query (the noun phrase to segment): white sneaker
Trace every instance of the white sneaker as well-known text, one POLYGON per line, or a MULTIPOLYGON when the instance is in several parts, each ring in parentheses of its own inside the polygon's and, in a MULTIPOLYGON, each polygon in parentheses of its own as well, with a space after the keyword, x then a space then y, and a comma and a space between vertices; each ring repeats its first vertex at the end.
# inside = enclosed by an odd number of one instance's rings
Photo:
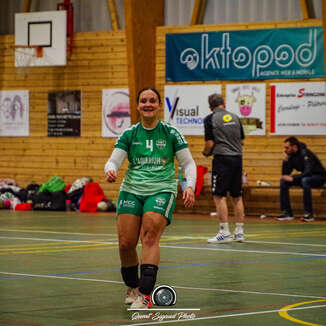
POLYGON ((232 237, 230 233, 226 235, 219 232, 215 237, 207 239, 208 243, 228 243, 233 241, 232 237))
POLYGON ((125 304, 128 305, 132 304, 137 298, 138 296, 138 292, 136 288, 134 288, 128 287, 128 288, 125 300, 125 304))
POLYGON ((233 238, 234 241, 239 242, 244 242, 244 234, 242 233, 234 233, 233 238))
POLYGON ((131 304, 130 309, 147 309, 152 307, 152 303, 151 298, 149 295, 145 295, 141 293, 137 290, 137 297, 135 301, 131 304))

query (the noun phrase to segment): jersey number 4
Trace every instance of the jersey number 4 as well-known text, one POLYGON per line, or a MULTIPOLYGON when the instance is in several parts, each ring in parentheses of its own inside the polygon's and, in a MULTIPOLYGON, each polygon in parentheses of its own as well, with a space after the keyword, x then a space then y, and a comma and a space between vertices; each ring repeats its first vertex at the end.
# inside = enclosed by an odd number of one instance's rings
POLYGON ((150 149, 151 153, 153 150, 153 140, 148 140, 147 138, 146 143, 146 148, 150 149))

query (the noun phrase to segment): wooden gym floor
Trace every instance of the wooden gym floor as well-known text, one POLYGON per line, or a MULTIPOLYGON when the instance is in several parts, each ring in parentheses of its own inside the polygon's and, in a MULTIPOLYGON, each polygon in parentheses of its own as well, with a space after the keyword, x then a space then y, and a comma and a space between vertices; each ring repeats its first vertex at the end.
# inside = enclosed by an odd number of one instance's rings
POLYGON ((161 261, 157 283, 172 286, 178 295, 176 305, 169 307, 155 306, 148 311, 128 311, 123 302, 126 289, 121 280, 114 213, 83 214, 72 212, 19 212, 0 210, 0 325, 47 326, 152 325, 158 324, 197 325, 262 325, 266 326, 299 325, 326 325, 326 221, 317 221, 312 223, 292 222, 277 222, 271 219, 247 218, 245 227, 247 242, 215 245, 207 243, 207 238, 216 234, 217 224, 215 218, 206 216, 176 215, 173 222, 166 230, 161 241, 161 261))

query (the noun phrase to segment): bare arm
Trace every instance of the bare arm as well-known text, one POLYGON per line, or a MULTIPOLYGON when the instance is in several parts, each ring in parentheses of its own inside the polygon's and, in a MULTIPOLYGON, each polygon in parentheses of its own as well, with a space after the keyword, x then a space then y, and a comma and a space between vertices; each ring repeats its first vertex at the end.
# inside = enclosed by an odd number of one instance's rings
POLYGON ((204 148, 202 152, 202 153, 204 156, 208 156, 212 155, 212 152, 215 144, 213 140, 208 140, 206 141, 205 142, 204 148))

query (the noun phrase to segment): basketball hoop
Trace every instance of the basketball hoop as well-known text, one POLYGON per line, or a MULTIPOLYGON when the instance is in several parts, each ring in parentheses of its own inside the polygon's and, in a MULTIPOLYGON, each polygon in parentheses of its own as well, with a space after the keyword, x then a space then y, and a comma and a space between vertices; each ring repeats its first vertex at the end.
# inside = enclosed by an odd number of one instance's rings
POLYGON ((14 45, 13 47, 15 50, 15 66, 18 67, 25 67, 37 65, 35 63, 44 56, 44 48, 43 46, 19 45, 14 45))

